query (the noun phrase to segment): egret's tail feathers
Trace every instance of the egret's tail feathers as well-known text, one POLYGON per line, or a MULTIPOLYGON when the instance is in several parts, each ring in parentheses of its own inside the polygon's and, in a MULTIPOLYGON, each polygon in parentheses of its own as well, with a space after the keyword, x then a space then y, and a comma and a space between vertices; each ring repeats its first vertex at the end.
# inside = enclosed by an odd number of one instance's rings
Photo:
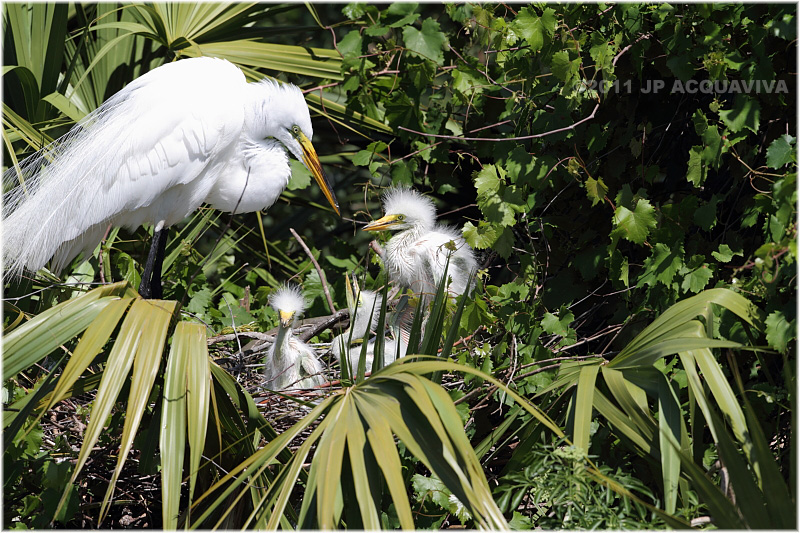
POLYGON ((7 279, 18 279, 26 272, 34 273, 50 263, 51 272, 58 273, 82 252, 85 257, 92 253, 103 237, 108 224, 96 224, 74 238, 65 240, 57 234, 62 228, 46 231, 41 226, 34 213, 29 213, 30 209, 24 208, 14 212, 3 221, 2 232, 4 273, 7 279))

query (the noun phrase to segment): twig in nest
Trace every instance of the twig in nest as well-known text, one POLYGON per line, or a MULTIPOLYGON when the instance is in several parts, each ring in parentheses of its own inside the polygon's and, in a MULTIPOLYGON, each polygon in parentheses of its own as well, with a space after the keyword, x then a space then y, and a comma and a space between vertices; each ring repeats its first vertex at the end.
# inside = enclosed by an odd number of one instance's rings
MULTIPOLYGON (((349 317, 349 310, 345 309, 338 311, 327 317, 321 317, 311 322, 312 328, 297 336, 304 342, 306 342, 323 331, 334 326, 336 324, 342 320, 349 317)), ((306 325, 307 321, 304 321, 303 325, 306 325)))
POLYGON ((220 342, 235 340, 237 336, 252 338, 259 340, 271 342, 274 340, 274 336, 266 333, 250 331, 240 331, 236 334, 232 334, 218 335, 207 339, 207 344, 210 345, 220 342))
POLYGON ((325 275, 316 259, 314 257, 310 250, 296 231, 290 227, 290 231, 309 257, 315 267, 320 278, 324 293, 331 313, 333 313, 335 308, 331 297, 325 275))

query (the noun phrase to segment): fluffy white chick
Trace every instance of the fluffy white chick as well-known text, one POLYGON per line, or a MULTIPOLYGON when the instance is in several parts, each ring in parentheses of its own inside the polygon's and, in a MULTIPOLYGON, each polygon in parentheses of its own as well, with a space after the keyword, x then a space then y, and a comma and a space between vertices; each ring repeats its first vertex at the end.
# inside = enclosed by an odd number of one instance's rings
POLYGON ((322 365, 311 347, 294 336, 292 329, 305 310, 305 302, 300 288, 292 285, 286 285, 273 294, 268 302, 279 315, 279 323, 277 335, 265 358, 265 370, 266 388, 276 390, 312 388, 321 385, 325 382, 322 365))
POLYGON ((367 231, 379 231, 386 230, 398 232, 386 244, 383 259, 390 280, 402 287, 410 288, 416 294, 432 297, 444 276, 448 276, 448 291, 452 297, 462 294, 470 294, 475 283, 469 283, 470 277, 477 268, 477 262, 473 251, 456 230, 436 222, 436 209, 432 200, 409 188, 397 187, 388 190, 383 197, 384 216, 362 228, 367 231))

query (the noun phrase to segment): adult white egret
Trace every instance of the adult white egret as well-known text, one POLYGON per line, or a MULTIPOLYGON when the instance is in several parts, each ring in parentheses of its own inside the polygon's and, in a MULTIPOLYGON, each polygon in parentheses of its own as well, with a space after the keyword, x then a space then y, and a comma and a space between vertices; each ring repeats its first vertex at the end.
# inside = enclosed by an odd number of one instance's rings
POLYGON ((383 197, 384 216, 361 228, 367 231, 401 230, 386 243, 383 259, 390 280, 428 298, 435 293, 444 275, 448 275, 448 290, 452 296, 470 293, 475 284, 469 282, 471 274, 478 268, 473 251, 456 230, 436 223, 436 209, 432 200, 409 188, 397 187, 388 190, 383 197))
POLYGON ((110 224, 134 229, 147 222, 154 225, 153 241, 140 288, 142 296, 161 298, 161 266, 168 228, 205 203, 223 211, 242 214, 271 207, 287 185, 291 173, 286 149, 307 166, 335 211, 339 214, 337 201, 310 140, 313 134, 309 111, 299 88, 266 79, 257 83, 247 83, 242 70, 226 60, 204 57, 168 63, 137 78, 83 119, 64 136, 21 162, 19 171, 11 167, 4 175, 4 191, 15 185, 3 198, 3 257, 8 276, 41 269, 51 260, 53 271, 59 271, 81 252, 92 253, 110 224))
POLYGON ((265 360, 265 377, 268 388, 275 390, 283 390, 289 388, 310 388, 321 385, 326 381, 323 375, 323 368, 312 348, 293 335, 292 329, 305 309, 305 302, 299 287, 287 285, 272 294, 268 302, 279 315, 279 322, 278 331, 274 342, 268 350, 265 360))
MULTIPOLYGON (((359 290, 358 285, 354 278, 353 287, 346 276, 346 294, 350 316, 350 324, 349 328, 332 339, 331 346, 331 352, 341 365, 346 353, 352 375, 356 373, 362 349, 363 344, 367 343, 365 359, 365 370, 370 372, 374 359, 377 336, 384 333, 377 331, 379 323, 381 310, 384 305, 383 296, 373 291, 359 290)), ((389 364, 399 357, 405 356, 407 347, 397 328, 390 326, 394 334, 394 339, 384 336, 383 355, 384 364, 389 364)), ((392 321, 387 318, 387 323, 392 321)))

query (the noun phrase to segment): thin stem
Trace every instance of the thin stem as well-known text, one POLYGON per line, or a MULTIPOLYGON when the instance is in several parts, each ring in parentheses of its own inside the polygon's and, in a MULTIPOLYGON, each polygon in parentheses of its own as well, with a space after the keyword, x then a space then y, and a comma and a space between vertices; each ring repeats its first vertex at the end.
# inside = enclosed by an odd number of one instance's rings
POLYGON ((317 271, 320 278, 323 290, 329 307, 329 311, 333 313, 335 308, 331 297, 325 275, 319 264, 303 240, 292 227, 290 231, 309 257, 317 271))
POLYGON ((583 123, 595 118, 596 113, 599 109, 601 103, 597 103, 591 113, 586 117, 572 124, 572 125, 542 133, 524 136, 500 138, 489 138, 463 137, 448 135, 444 135, 422 132, 400 126, 398 126, 398 129, 424 136, 459 141, 476 141, 499 142, 526 140, 543 137, 566 131, 571 130, 583 123))

